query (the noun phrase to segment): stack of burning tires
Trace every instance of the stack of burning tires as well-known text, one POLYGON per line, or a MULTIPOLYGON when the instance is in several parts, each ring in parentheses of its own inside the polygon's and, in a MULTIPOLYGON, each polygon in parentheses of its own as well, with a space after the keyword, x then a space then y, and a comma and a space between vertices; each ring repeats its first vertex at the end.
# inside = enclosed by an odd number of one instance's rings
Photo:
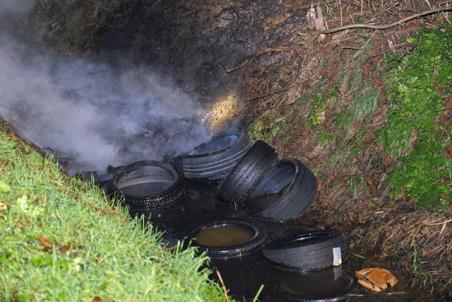
MULTIPOLYGON (((147 215, 175 240, 195 245, 213 259, 213 263, 227 273, 228 269, 223 268, 236 260, 241 268, 256 260, 266 265, 246 278, 248 283, 255 277, 255 284, 269 284, 265 297, 273 301, 341 301, 353 286, 354 280, 348 273, 338 270, 347 254, 347 244, 343 235, 334 230, 300 231, 299 222, 315 199, 317 192, 317 181, 315 175, 298 159, 279 159, 274 149, 262 141, 251 142, 246 132, 227 132, 215 136, 211 142, 199 146, 189 153, 167 162, 146 161, 119 168, 110 168, 111 178, 108 182, 109 191, 122 198, 133 216, 147 215), (336 283, 334 293, 314 294, 305 289, 300 292, 286 284, 301 284, 313 284, 325 288, 325 282, 336 283), (283 282, 288 276, 275 279, 279 272, 293 272, 289 280, 299 280, 283 282), (199 187, 210 188, 207 195, 199 187), (200 208, 203 210, 190 212, 192 208, 200 208), (286 285, 273 286, 282 282, 286 285), (195 212, 204 214, 196 216, 195 212), (331 266, 333 270, 325 270, 331 266)), ((234 294, 246 297, 253 294, 238 289, 234 294)))

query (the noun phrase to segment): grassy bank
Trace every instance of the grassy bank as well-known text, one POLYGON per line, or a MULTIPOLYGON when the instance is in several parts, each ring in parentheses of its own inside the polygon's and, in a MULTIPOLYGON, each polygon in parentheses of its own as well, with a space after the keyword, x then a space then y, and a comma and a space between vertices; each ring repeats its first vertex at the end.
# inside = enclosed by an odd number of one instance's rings
MULTIPOLYGON (((249 130, 253 137, 268 140, 284 155, 299 158, 314 170, 320 182, 319 198, 304 219, 335 227, 349 235, 352 251, 368 260, 399 268, 410 276, 412 285, 440 295, 450 295, 450 272, 446 264, 452 261, 452 245, 449 234, 452 205, 451 200, 452 150, 450 136, 451 103, 450 96, 451 55, 450 48, 452 29, 450 24, 438 18, 436 25, 421 28, 419 23, 385 32, 362 32, 334 37, 314 46, 312 51, 294 57, 286 56, 276 63, 264 63, 262 74, 253 72, 262 78, 272 68, 279 69, 265 83, 276 83, 283 88, 286 83, 302 83, 298 85, 289 84, 287 91, 253 105, 255 116, 249 130), (288 77, 294 64, 305 66, 301 71, 288 77), (397 50, 392 45, 399 45, 397 50)), ((272 92, 272 84, 258 90, 272 92)))
POLYGON ((193 249, 171 252, 160 246, 157 234, 144 233, 138 222, 131 222, 122 210, 111 206, 99 189, 75 179, 70 179, 61 174, 52 160, 44 158, 6 131, 4 127, 0 128, 0 301, 206 301, 223 301, 225 297, 219 287, 208 281, 208 271, 199 269, 207 259, 196 257, 193 249))

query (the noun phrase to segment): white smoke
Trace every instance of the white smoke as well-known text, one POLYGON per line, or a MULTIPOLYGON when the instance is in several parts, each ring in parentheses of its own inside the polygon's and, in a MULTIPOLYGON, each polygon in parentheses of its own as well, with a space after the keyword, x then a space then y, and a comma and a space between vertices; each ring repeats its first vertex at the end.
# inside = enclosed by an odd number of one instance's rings
POLYGON ((31 9, 35 2, 35 0, 1 0, 0 3, 0 12, 3 13, 21 13, 29 11, 31 9))
MULTIPOLYGON (((172 81, 150 71, 148 67, 135 67, 119 68, 85 58, 70 58, 58 56, 44 49, 35 49, 26 41, 20 41, 9 33, 0 31, 0 117, 13 123, 25 136, 43 149, 51 150, 61 159, 66 159, 73 170, 102 170, 108 165, 117 165, 145 159, 160 160, 165 156, 188 151, 209 139, 207 128, 202 122, 203 110, 199 103, 187 95, 172 81)), ((7 1, 0 4, 0 18, 3 13, 20 12, 31 1, 7 1)))

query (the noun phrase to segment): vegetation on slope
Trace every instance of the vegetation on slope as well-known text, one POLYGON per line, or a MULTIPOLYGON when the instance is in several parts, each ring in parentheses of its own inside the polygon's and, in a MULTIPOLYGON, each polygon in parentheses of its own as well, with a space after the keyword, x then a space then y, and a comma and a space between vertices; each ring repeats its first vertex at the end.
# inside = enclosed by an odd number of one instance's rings
POLYGON ((218 286, 208 281, 209 270, 201 269, 206 259, 196 257, 194 249, 171 252, 160 244, 157 233, 145 232, 138 221, 131 222, 124 211, 111 205, 98 188, 75 179, 69 179, 60 173, 56 164, 50 159, 46 159, 11 135, 4 128, 0 129, 0 301, 206 301, 220 301, 226 299, 218 286))
POLYGON ((378 139, 384 146, 387 153, 400 159, 400 164, 389 173, 388 183, 395 193, 416 199, 419 204, 424 205, 444 204, 452 199, 452 190, 450 183, 452 172, 452 161, 447 152, 447 146, 451 144, 451 125, 440 121, 440 117, 445 114, 445 104, 442 95, 450 95, 450 86, 452 79, 452 25, 439 30, 423 30, 417 38, 408 41, 416 45, 415 51, 405 55, 401 54, 391 56, 388 60, 389 67, 384 80, 388 91, 390 108, 388 114, 388 122, 378 135, 378 139))

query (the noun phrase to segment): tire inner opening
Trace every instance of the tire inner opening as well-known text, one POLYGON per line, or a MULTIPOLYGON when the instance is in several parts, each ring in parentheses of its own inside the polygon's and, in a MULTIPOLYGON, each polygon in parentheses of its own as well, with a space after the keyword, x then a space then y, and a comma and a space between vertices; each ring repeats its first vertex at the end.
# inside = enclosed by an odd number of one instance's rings
POLYGON ((199 155, 206 154, 222 150, 227 147, 231 145, 238 139, 238 135, 236 134, 223 134, 221 135, 215 136, 212 140, 206 143, 202 144, 197 147, 191 152, 190 151, 189 155, 199 155))
POLYGON ((258 184, 251 194, 247 203, 247 209, 252 213, 259 213, 270 207, 278 201, 288 190, 294 178, 296 170, 292 163, 284 162, 276 165, 258 184))
POLYGON ((210 247, 228 247, 240 245, 244 244, 251 240, 255 235, 255 231, 251 228, 245 225, 229 224, 223 224, 219 225, 213 225, 202 229, 197 233, 195 239, 194 237, 195 242, 203 246, 210 247))
POLYGON ((141 198, 143 197, 152 196, 162 192, 170 188, 176 181, 176 177, 171 172, 164 168, 157 166, 143 166, 120 178, 118 182, 118 190, 127 195, 141 198))

